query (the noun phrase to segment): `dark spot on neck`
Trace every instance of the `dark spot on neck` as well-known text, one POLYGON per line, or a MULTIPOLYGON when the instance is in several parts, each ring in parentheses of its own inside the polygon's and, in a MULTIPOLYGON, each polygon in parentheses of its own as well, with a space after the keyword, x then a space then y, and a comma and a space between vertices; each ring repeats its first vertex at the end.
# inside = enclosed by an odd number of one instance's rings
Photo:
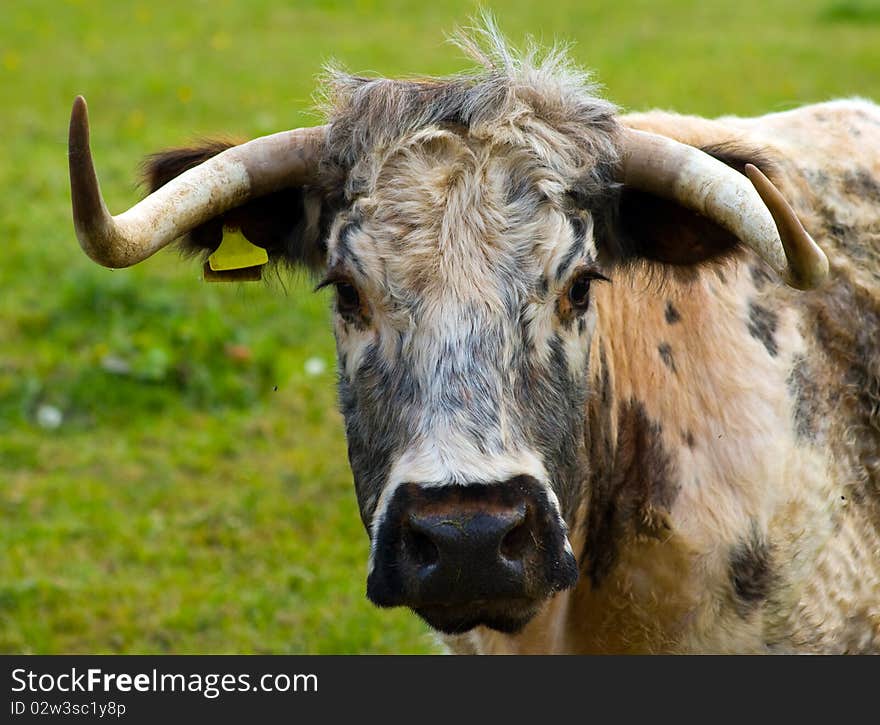
POLYGON ((804 355, 799 354, 794 357, 792 367, 787 380, 788 391, 792 401, 792 412, 793 422, 797 438, 803 441, 812 441, 816 440, 819 424, 820 406, 822 405, 823 395, 810 370, 807 359, 804 355))
POLYGON ((748 329, 752 337, 760 341, 771 356, 775 357, 778 353, 778 347, 775 336, 778 325, 778 315, 773 311, 751 300, 748 311, 748 329))
POLYGON ((769 597, 775 578, 773 571, 771 551, 770 546, 765 537, 759 530, 757 524, 753 522, 749 533, 738 543, 731 548, 729 559, 729 574, 735 597, 735 603, 738 612, 744 619, 769 597))
POLYGON ((595 410, 591 411, 589 438, 591 465, 588 514, 585 523, 586 537, 581 559, 594 589, 598 588, 616 564, 621 546, 637 537, 647 537, 661 540, 668 536, 671 526, 668 516, 679 490, 674 460, 662 444, 662 426, 648 417, 640 401, 632 400, 620 406, 617 418, 618 435, 616 445, 611 445, 609 429, 610 417, 595 410))
POLYGON ((610 410, 613 394, 607 360, 604 346, 600 345, 600 350, 599 359, 601 370, 600 397, 603 409, 610 410))
POLYGON ((676 308, 671 301, 667 301, 665 309, 665 319, 668 324, 673 324, 678 323, 681 319, 680 313, 678 312, 676 308))
POLYGON ((761 263, 755 262, 749 268, 751 277, 756 289, 760 291, 773 279, 766 269, 762 261, 761 263))
POLYGON ((658 346, 658 352, 663 362, 673 373, 677 372, 675 363, 671 347, 668 343, 664 342, 658 346))

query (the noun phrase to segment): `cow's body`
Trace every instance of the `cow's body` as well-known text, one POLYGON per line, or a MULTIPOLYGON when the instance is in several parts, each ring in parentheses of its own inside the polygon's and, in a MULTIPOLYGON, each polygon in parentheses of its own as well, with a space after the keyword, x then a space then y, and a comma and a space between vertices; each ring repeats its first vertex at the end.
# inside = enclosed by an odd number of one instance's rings
POLYGON ((624 123, 699 146, 742 142, 764 149, 780 170, 778 177, 805 223, 830 256, 832 272, 826 286, 803 294, 781 285, 754 256, 700 272, 697 281, 640 269, 596 291, 599 322, 591 350, 592 397, 588 412, 591 492, 572 527, 572 541, 586 573, 575 589, 557 595, 521 635, 509 636, 483 629, 449 641, 455 650, 486 652, 880 652, 880 107, 858 100, 821 104, 755 119, 725 119, 715 122, 658 112, 624 117, 624 123))
POLYGON ((516 55, 489 24, 481 38, 462 41, 482 67, 471 76, 408 82, 328 74, 328 125, 266 137, 225 151, 225 145, 165 152, 148 162, 151 197, 116 219, 106 213, 90 162, 84 101, 74 105, 70 150, 75 221, 84 250, 109 267, 135 263, 185 233, 191 249, 213 251, 227 226, 237 227, 276 260, 309 268, 336 290, 334 313, 341 403, 360 513, 371 540, 366 594, 378 606, 408 606, 448 638, 452 650, 485 652, 880 652, 880 109, 865 101, 841 101, 758 118, 709 120, 658 113, 621 117, 562 53, 516 55), (804 232, 797 215, 829 256, 804 232))

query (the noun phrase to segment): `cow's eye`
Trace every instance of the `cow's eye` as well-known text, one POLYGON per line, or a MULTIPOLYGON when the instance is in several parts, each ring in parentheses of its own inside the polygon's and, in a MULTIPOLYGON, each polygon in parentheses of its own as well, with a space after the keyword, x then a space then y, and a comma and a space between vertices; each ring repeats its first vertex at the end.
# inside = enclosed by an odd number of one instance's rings
POLYGON ((361 307, 360 296, 357 290, 352 284, 342 281, 335 282, 337 306, 338 311, 342 314, 357 314, 361 307))
POLYGON ((577 312, 584 312, 588 308, 590 299, 590 287, 593 276, 586 272, 582 272, 574 278, 569 287, 568 292, 568 299, 573 310, 577 312))
POLYGON ((315 292, 331 285, 334 289, 336 298, 336 309, 339 314, 349 319, 354 317, 363 316, 364 310, 360 294, 355 286, 348 278, 336 273, 330 272, 315 288, 315 292))

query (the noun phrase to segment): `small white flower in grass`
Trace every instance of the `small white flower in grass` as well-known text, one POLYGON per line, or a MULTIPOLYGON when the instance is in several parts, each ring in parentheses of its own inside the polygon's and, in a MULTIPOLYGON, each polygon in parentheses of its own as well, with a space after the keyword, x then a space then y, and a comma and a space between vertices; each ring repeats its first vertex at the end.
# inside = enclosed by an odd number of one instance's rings
POLYGON ((56 429, 62 424, 63 416, 61 410, 54 406, 45 404, 38 407, 36 413, 36 419, 39 426, 50 431, 56 429))
POLYGON ((327 366, 325 361, 319 357, 312 357, 307 359, 304 366, 306 374, 310 376, 317 376, 325 372, 327 366))
POLYGON ((131 372, 131 365, 124 359, 115 355, 105 355, 101 361, 101 368, 112 374, 121 375, 129 375, 131 372))

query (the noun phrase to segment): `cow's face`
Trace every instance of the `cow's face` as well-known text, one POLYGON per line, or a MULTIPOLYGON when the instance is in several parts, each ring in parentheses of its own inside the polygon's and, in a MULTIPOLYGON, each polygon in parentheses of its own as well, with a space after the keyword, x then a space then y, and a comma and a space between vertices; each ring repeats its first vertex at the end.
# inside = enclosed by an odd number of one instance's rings
POLYGON ((460 632, 482 623, 505 631, 520 628, 550 594, 574 584, 578 570, 565 529, 585 474, 584 424, 588 351, 596 320, 590 285, 603 283, 590 214, 574 203, 561 179, 527 153, 469 140, 452 131, 431 130, 403 144, 381 162, 373 187, 335 220, 328 241, 327 283, 336 286, 335 323, 339 370, 339 391, 361 515, 372 539, 367 595, 378 605, 409 605, 440 631, 460 632))

